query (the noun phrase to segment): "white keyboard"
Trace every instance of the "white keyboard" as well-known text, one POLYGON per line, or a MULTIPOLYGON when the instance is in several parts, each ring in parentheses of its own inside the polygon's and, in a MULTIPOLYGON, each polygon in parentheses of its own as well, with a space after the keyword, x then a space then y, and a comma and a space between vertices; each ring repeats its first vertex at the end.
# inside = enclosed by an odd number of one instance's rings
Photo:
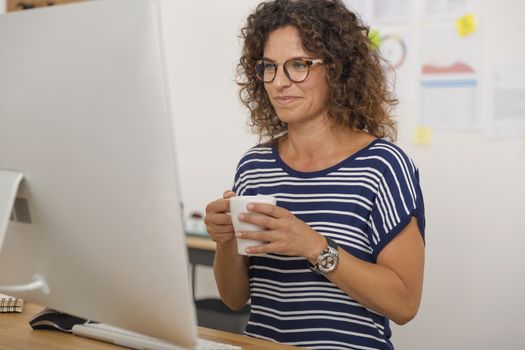
POLYGON ((200 338, 197 339, 197 345, 192 349, 195 350, 242 350, 242 348, 241 347, 217 342, 200 338))
MULTIPOLYGON (((124 329, 101 323, 90 323, 88 324, 81 324, 73 326, 72 330, 73 334, 103 341, 139 350, 187 350, 187 349, 157 338, 151 337, 124 329)), ((196 345, 192 350, 242 350, 242 347, 222 343, 199 338, 196 345)))

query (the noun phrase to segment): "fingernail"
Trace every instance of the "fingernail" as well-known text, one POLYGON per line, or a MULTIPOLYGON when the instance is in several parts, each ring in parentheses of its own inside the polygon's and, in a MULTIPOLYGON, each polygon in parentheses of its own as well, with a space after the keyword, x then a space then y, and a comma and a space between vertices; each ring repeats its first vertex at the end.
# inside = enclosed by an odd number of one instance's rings
POLYGON ((247 209, 250 210, 254 209, 254 204, 249 203, 248 205, 247 203, 247 209))
POLYGON ((243 214, 239 214, 238 218, 240 219, 238 220, 242 220, 241 221, 245 219, 245 215, 243 214))
POLYGON ((237 232, 236 231, 235 236, 240 238, 241 236, 242 238, 242 233, 241 232, 237 232))

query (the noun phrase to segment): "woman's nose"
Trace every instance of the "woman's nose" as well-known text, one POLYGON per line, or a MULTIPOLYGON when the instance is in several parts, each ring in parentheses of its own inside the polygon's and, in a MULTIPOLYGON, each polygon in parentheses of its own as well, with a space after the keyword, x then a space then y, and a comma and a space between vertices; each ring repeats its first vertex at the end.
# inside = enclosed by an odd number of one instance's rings
POLYGON ((290 86, 292 83, 286 74, 284 70, 284 65, 280 65, 277 69, 275 78, 274 79, 273 83, 275 87, 280 88, 290 86))

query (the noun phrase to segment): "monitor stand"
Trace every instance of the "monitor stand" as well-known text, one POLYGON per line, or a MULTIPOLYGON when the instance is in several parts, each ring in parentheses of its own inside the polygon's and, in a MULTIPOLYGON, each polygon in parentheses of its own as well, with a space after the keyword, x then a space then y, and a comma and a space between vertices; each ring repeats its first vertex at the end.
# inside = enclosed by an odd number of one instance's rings
MULTIPOLYGON (((19 186, 24 176, 22 172, 13 171, 0 169, 0 252, 2 248, 10 217, 12 213, 14 203, 19 186)), ((41 289, 45 294, 49 293, 49 289, 44 279, 40 275, 36 274, 33 277, 33 281, 23 285, 3 286, 0 285, 0 292, 18 292, 37 289, 41 289)))
POLYGON ((15 200, 16 195, 20 184, 24 176, 22 172, 4 170, 0 169, 0 251, 1 251, 5 235, 15 200))

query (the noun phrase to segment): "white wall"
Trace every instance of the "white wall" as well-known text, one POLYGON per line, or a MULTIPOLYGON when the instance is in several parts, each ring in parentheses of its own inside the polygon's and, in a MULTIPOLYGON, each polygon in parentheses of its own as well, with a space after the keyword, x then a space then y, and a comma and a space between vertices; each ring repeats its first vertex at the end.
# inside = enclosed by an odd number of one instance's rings
MULTIPOLYGON (((408 104, 400 107, 401 130, 399 143, 416 161, 420 167, 427 214, 427 255, 423 301, 417 318, 404 327, 394 327, 394 344, 400 349, 501 349, 522 347, 519 332, 525 321, 525 256, 522 252, 525 241, 525 225, 521 219, 525 212, 525 146, 522 140, 491 140, 482 132, 447 132, 434 130, 432 144, 417 148, 410 143, 410 132, 417 120, 416 96, 411 97, 408 104)), ((222 191, 230 186, 238 157, 257 140, 245 131, 244 122, 248 113, 239 105, 234 81, 236 64, 239 54, 238 34, 246 16, 258 2, 254 0, 204 1, 183 2, 164 0, 164 8, 170 75, 176 109, 177 144, 180 158, 182 187, 186 210, 203 209, 206 203, 221 195, 222 191)), ((525 3, 513 0, 483 1, 477 3, 485 37, 486 51, 485 62, 525 58, 525 48, 516 33, 520 33, 525 3)), ((198 296, 216 295, 211 269, 200 268, 198 296)), ((415 87, 417 82, 414 76, 411 86, 415 87)))
POLYGON ((240 27, 255 1, 239 0, 238 4, 231 1, 217 1, 195 0, 190 2, 164 1, 166 37, 171 84, 173 88, 173 104, 175 108, 177 145, 180 155, 182 189, 186 210, 204 210, 206 203, 221 196, 224 190, 231 188, 235 168, 240 157, 245 150, 255 144, 257 139, 247 133, 245 122, 246 112, 241 108, 237 95, 237 86, 235 82, 235 71, 240 51, 238 36, 240 27))
MULTIPOLYGON (((237 88, 235 82, 235 70, 240 51, 238 39, 239 30, 250 11, 258 2, 254 0, 223 1, 199 0, 185 2, 162 0, 163 22, 173 100, 176 117, 175 123, 176 145, 179 152, 179 159, 182 192, 186 216, 191 212, 197 210, 203 213, 207 203, 221 196, 224 190, 231 188, 235 169, 238 161, 243 152, 256 143, 257 138, 248 133, 245 122, 246 113, 241 107, 237 97, 237 88)), ((199 266, 197 270, 196 297, 218 296, 211 268, 199 266)))
MULTIPOLYGON (((427 148, 406 147, 421 167, 427 215, 427 255, 423 301, 419 315, 410 325, 394 328, 394 340, 400 349, 506 349, 523 347, 519 334, 520 327, 525 321, 525 257, 522 252, 525 241, 525 225, 522 220, 525 210, 525 143, 522 139, 500 140, 489 139, 482 133, 434 132, 433 143, 427 148)), ((525 47, 515 42, 523 24, 521 14, 525 9, 525 3, 511 0, 491 1, 480 1, 482 25, 485 37, 486 53, 485 64, 516 59, 525 60, 525 47)))

